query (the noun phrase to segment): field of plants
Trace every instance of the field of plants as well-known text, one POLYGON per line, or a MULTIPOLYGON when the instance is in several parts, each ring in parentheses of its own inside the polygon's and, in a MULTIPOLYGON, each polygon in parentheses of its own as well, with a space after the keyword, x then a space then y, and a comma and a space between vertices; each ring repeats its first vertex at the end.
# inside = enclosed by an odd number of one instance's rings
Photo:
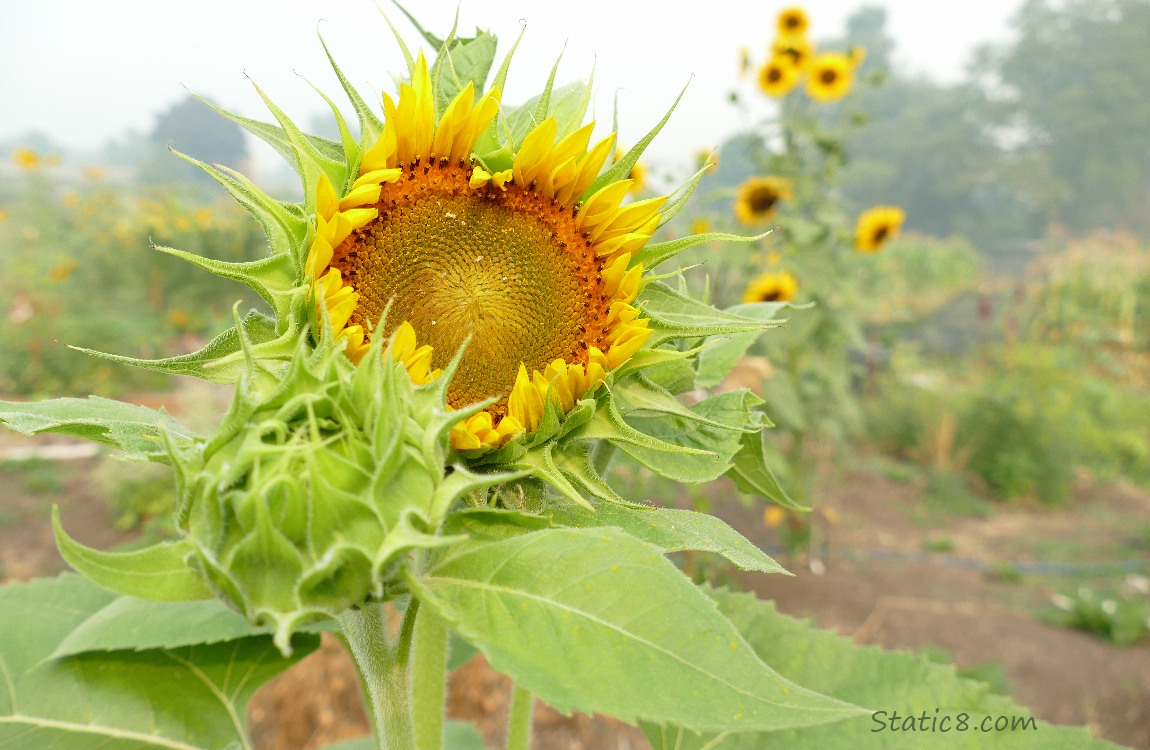
MULTIPOLYGON (((1016 20, 1017 40, 983 52, 971 81, 949 87, 899 73, 881 8, 859 9, 839 40, 820 36, 816 12, 786 7, 756 49, 732 50, 731 104, 746 131, 698 155, 698 172, 677 189, 637 144, 579 145, 582 88, 558 88, 482 122, 495 39, 429 36, 425 48, 475 76, 467 88, 409 54, 409 80, 375 121, 349 91, 360 128, 340 120, 336 140, 304 136, 277 112, 274 128, 208 113, 215 129, 194 159, 243 162, 242 126, 299 161, 304 203, 296 186, 256 185, 228 170, 205 169, 215 181, 163 167, 165 131, 199 115, 173 110, 129 161, 78 157, 36 138, 7 144, 0 176, 0 425, 0 558, 0 578, 14 598, 71 564, 109 591, 146 598, 144 559, 180 570, 155 607, 216 596, 255 623, 205 637, 184 622, 138 636, 175 660, 240 643, 284 656, 282 667, 247 654, 264 687, 227 703, 243 748, 624 748, 887 747, 1150 747, 1150 257, 1148 129, 1081 80, 1128 81, 1113 56, 1150 37, 1150 3, 1108 0, 1105 14, 1084 3, 1028 3, 1016 20), (477 156, 449 201, 471 193, 513 207, 547 189, 575 220, 601 293, 600 346, 533 373, 516 359, 505 397, 471 408, 450 386, 504 366, 483 325, 469 329, 484 361, 450 360, 460 340, 430 338, 438 286, 415 273, 381 301, 361 281, 393 270, 355 264, 384 238, 440 229, 401 192, 440 189, 404 157, 404 126, 426 104, 436 146, 477 156), (679 660, 705 675, 730 654, 699 656, 691 636, 676 640, 617 602, 562 598, 575 584, 557 578, 555 600, 606 625, 597 645, 560 634, 566 620, 445 591, 469 555, 490 566, 484 586, 512 568, 598 566, 593 531, 616 546, 603 570, 657 570, 643 555, 657 547, 683 576, 658 578, 698 596, 735 651, 749 643, 765 671, 731 694, 714 687, 715 714, 644 694, 642 682, 670 681, 679 660), (387 654, 412 681, 409 724, 373 691, 388 682, 363 664, 356 635, 377 605, 387 654), (409 498, 429 487, 432 508, 387 516, 386 561, 365 555, 357 493, 409 498), (963 742, 902 719, 939 712, 1042 723, 963 742), (1031 73, 1055 30, 1080 69, 1031 73), (1055 93, 1095 113, 1090 134, 1042 102, 1055 93), (598 696, 610 647, 634 677, 598 696), (535 660, 515 647, 541 621, 556 630, 535 660), (1142 137, 1140 157, 1098 146, 1133 134, 1142 137), (379 446, 386 421, 406 447, 399 460, 379 446), (377 420, 345 437, 348 403, 377 420), (324 529, 314 526, 329 499, 344 515, 324 529), (642 520, 643 506, 674 510, 676 522, 642 520), (627 629, 658 654, 628 656, 627 629), (289 596, 266 582, 301 569, 289 596), (975 86, 990 71, 1014 94, 975 86), (381 217, 417 216, 392 236, 381 217), (786 699, 755 692, 776 677, 786 699), (243 487, 232 528, 223 507, 243 487), (753 706, 726 717, 736 692, 753 706), (843 725, 804 717, 837 710, 843 725)), ((134 645, 90 621, 42 655, 84 665, 134 645)), ((0 694, 0 745, 30 741, 4 727, 22 720, 12 681, 0 694)), ((429 243, 479 256, 503 250, 450 228, 429 243)), ((515 288, 483 309, 505 328, 538 326, 515 319, 515 288)), ((656 612, 652 580, 635 573, 632 594, 656 612)), ((516 259, 499 272, 551 278, 516 259)), ((0 636, 27 632, 0 613, 0 636)), ((95 586, 74 595, 106 604, 95 586)))

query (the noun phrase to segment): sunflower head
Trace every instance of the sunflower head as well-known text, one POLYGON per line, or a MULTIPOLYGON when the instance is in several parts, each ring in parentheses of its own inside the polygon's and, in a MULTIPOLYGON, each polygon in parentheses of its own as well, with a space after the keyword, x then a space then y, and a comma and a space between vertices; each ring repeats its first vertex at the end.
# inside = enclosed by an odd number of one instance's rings
POLYGON ((41 166, 42 160, 39 154, 35 151, 26 147, 21 147, 14 150, 12 154, 12 161, 21 169, 29 171, 33 171, 37 169, 41 166))
POLYGON ((734 207, 736 218, 741 222, 748 225, 762 224, 772 217, 780 201, 790 200, 793 196, 793 184, 791 179, 775 176, 752 177, 740 185, 737 191, 734 207))
POLYGON ((786 302, 792 300, 797 293, 798 287, 796 279, 789 272, 766 272, 751 282, 745 291, 742 302, 786 302))
POLYGON ((777 55, 768 60, 759 70, 756 77, 757 83, 761 91, 770 96, 778 98, 784 96, 794 89, 800 79, 800 71, 788 57, 777 55))
POLYGON ((809 19, 805 11, 800 7, 788 7, 781 11, 777 19, 777 28, 780 35, 786 35, 790 34, 801 35, 805 34, 809 27, 809 19))
POLYGON ((837 101, 845 96, 850 90, 853 84, 855 65, 848 56, 833 52, 826 52, 818 55, 812 59, 807 70, 806 91, 812 99, 821 102, 837 101))
POLYGON ((897 236, 905 219, 905 214, 903 210, 897 207, 889 206, 876 206, 865 211, 858 217, 855 233, 855 246, 858 251, 869 253, 877 252, 888 241, 897 236))
MULTIPOLYGON (((647 322, 633 305, 644 267, 633 260, 659 223, 663 197, 623 204, 641 182, 637 161, 616 157, 630 174, 591 189, 614 145, 613 133, 591 145, 592 123, 559 135, 557 120, 549 117, 530 130, 501 169, 488 170, 473 156, 477 140, 491 125, 499 110, 497 89, 477 99, 471 86, 464 87, 437 116, 434 104, 438 95, 422 55, 415 60, 411 84, 402 86, 398 102, 384 94, 386 128, 366 151, 346 191, 321 180, 317 188, 317 223, 306 265, 314 283, 318 319, 326 317, 336 338, 346 341, 348 357, 359 362, 375 334, 373 326, 390 304, 388 320, 411 330, 403 358, 416 382, 428 381, 466 344, 464 355, 447 393, 451 408, 490 401, 484 413, 460 424, 452 437, 458 450, 496 448, 517 434, 534 431, 542 415, 542 401, 554 397, 569 411, 574 402, 597 389, 606 375, 640 349, 649 334, 647 322)), ((377 333, 386 336, 399 329, 387 326, 377 333)))
POLYGON ((807 67, 815 53, 814 45, 805 35, 797 34, 781 34, 771 44, 770 53, 772 57, 780 57, 790 62, 793 66, 801 71, 807 67))

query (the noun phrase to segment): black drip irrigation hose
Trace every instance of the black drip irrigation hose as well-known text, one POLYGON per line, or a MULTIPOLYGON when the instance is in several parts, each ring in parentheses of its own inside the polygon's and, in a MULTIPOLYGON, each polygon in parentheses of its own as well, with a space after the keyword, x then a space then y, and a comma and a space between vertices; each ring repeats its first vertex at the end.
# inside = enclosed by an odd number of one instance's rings
MULTIPOLYGON (((993 573, 1008 570, 1025 575, 1071 576, 1090 574, 1098 575, 1114 573, 1150 573, 1150 558, 1142 558, 1108 561, 1073 562, 1015 561, 992 562, 949 554, 885 549, 837 549, 832 553, 823 552, 825 557, 836 557, 853 561, 904 561, 925 562, 988 573, 993 573)), ((790 551, 778 545, 768 545, 761 548, 774 557, 786 556, 790 551)))

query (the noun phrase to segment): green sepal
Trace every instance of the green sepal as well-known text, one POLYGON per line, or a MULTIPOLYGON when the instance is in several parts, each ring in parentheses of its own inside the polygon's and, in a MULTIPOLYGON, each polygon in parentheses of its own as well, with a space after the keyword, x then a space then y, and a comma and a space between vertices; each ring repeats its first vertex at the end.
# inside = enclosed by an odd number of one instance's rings
POLYGON ((795 510, 809 510, 792 499, 782 487, 768 465, 762 430, 742 435, 740 449, 734 456, 731 467, 726 474, 735 484, 740 491, 760 496, 785 507, 795 510))
POLYGON ((165 435, 180 443, 190 442, 196 436, 161 409, 155 410, 145 407, 90 395, 87 399, 61 398, 35 402, 0 402, 0 424, 28 436, 44 433, 62 434, 118 448, 130 459, 167 462, 165 435))
POLYGON ((339 109, 327 95, 307 78, 302 79, 325 101, 332 113, 340 136, 340 141, 343 155, 342 160, 346 164, 347 170, 342 184, 334 184, 337 191, 344 191, 349 190, 361 160, 361 149, 352 134, 345 119, 339 109))
POLYGON ((213 592, 201 576, 187 564, 186 559, 194 550, 186 540, 161 543, 137 551, 117 553, 100 551, 81 544, 67 535, 60 522, 58 506, 53 505, 52 522, 58 549, 66 562, 85 577, 109 591, 152 601, 192 601, 210 598, 213 592))
MULTIPOLYGON (((229 194, 257 220, 268 239, 270 254, 274 256, 282 255, 292 257, 296 256, 296 249, 304 244, 308 230, 308 221, 293 211, 294 206, 275 201, 242 174, 221 165, 212 166, 171 148, 173 154, 205 172, 227 190, 229 194)), ((296 275, 300 273, 302 266, 297 266, 296 275)))
POLYGON ((759 241, 769 235, 773 229, 759 235, 748 236, 717 232, 712 232, 690 235, 672 240, 656 243, 647 244, 639 251, 631 261, 631 265, 642 263, 645 269, 651 269, 684 251, 702 244, 713 242, 728 242, 747 243, 759 241))
POLYGON ((687 181, 677 189, 669 201, 660 211, 660 219, 657 227, 664 226, 685 207, 687 203, 696 190, 700 181, 710 167, 704 166, 695 172, 687 181))
POLYGON ((561 449, 557 456, 553 457, 558 468, 575 484, 588 494, 601 500, 616 504, 630 506, 634 504, 619 495, 597 471, 591 461, 591 449, 580 443, 566 450, 561 449))
MULTIPOLYGON (((230 384, 237 382, 246 367, 241 350, 240 327, 233 326, 210 341, 203 349, 189 354, 159 359, 141 359, 70 346, 74 350, 105 359, 144 369, 176 375, 188 375, 215 383, 230 384)), ((275 321, 256 311, 251 311, 243 318, 242 329, 252 342, 252 347, 263 362, 261 366, 267 366, 266 360, 288 360, 300 333, 293 329, 277 335, 275 321)))
POLYGON ((717 517, 682 509, 598 502, 590 512, 582 506, 554 503, 547 510, 547 515, 555 526, 577 528, 615 527, 644 542, 655 545, 665 552, 702 551, 718 554, 742 570, 766 573, 792 575, 773 559, 729 525, 717 517))
POLYGON ((630 173, 647 147, 662 129, 679 103, 687 88, 686 84, 662 119, 617 162, 605 172, 599 175, 596 179, 578 199, 582 201, 595 194, 598 190, 607 185, 626 178, 630 173))
POLYGON ((524 471, 485 473, 475 473, 459 462, 453 466, 451 471, 437 487, 432 499, 430 516, 433 524, 437 520, 446 518, 451 507, 457 499, 472 492, 503 483, 510 482, 526 477, 528 473, 524 471))
POLYGON ((676 349, 658 348, 645 348, 638 351, 611 374, 612 382, 619 382, 635 374, 651 368, 661 366, 669 363, 689 360, 700 352, 705 346, 701 346, 688 350, 682 351, 676 349))
MULTIPOLYGON (((714 340, 701 352, 697 360, 697 384, 701 387, 710 387, 719 384, 732 370, 758 338, 762 331, 734 334, 714 340)), ((765 321, 775 320, 779 311, 790 306, 787 302, 759 302, 742 304, 727 308, 726 312, 742 317, 765 321)))
MULTIPOLYGON (((759 426, 736 425, 713 419, 689 408, 673 396, 670 392, 640 375, 615 386, 612 390, 616 406, 624 417, 633 416, 646 416, 662 414, 680 417, 701 424, 724 429, 734 429, 745 432, 758 431, 759 426)), ((763 401, 748 392, 746 396, 758 405, 763 401)))
POLYGON ((657 439, 632 427, 619 412, 612 399, 608 398, 604 400, 607 408, 597 409, 594 416, 583 425, 568 435, 567 441, 607 440, 621 447, 625 445, 640 447, 648 451, 684 456, 701 456, 714 455, 710 450, 685 447, 657 439))
POLYGON ((729 470, 733 458, 739 449, 743 428, 754 419, 751 410, 759 401, 753 394, 738 391, 712 396, 688 408, 710 421, 721 423, 723 427, 714 427, 676 416, 666 415, 651 417, 630 416, 627 421, 635 429, 664 444, 673 446, 682 452, 694 455, 673 456, 668 450, 652 450, 646 446, 618 442, 619 448, 643 465, 660 475, 679 482, 698 483, 714 480, 729 470))
POLYGON ((667 340, 760 331, 781 325, 781 321, 762 321, 721 311, 673 289, 661 282, 655 282, 645 286, 638 299, 637 305, 650 318, 652 334, 649 339, 649 347, 667 340))
POLYGON ((352 105, 358 117, 361 143, 364 148, 368 148, 375 143, 384 130, 384 123, 368 106, 360 94, 351 84, 335 60, 322 36, 317 32, 322 46, 330 64, 345 93, 352 105))
MULTIPOLYGON (((315 137, 306 136, 282 110, 276 105, 271 100, 254 81, 250 81, 258 94, 280 124, 280 132, 292 154, 296 169, 301 178, 304 194, 304 206, 306 214, 312 214, 316 211, 317 191, 320 175, 324 174, 337 189, 346 184, 348 173, 347 156, 338 144, 331 143, 333 148, 317 146, 315 137)), ((307 249, 301 247, 301 252, 307 249)))
POLYGON ((543 480, 551 485, 562 494, 575 503, 587 507, 591 507, 588 502, 557 465, 552 454, 556 446, 555 442, 548 442, 538 449, 527 451, 519 458, 515 468, 523 471, 530 475, 543 480))
POLYGON ((291 255, 278 254, 255 261, 239 262, 226 262, 163 246, 153 245, 154 250, 183 260, 218 276, 242 283, 257 292, 274 311, 277 320, 282 320, 289 316, 294 299, 299 293, 296 284, 296 271, 291 255))
MULTIPOLYGON (((383 10, 383 8, 377 4, 377 8, 388 25, 398 46, 402 52, 408 71, 408 75, 409 81, 415 70, 415 60, 401 34, 400 34, 391 20, 383 10)), ((415 25, 417 29, 421 29, 417 21, 397 2, 395 4, 406 17, 415 25)), ((433 43, 435 47, 439 45, 433 43)))
MULTIPOLYGON (((291 139, 282 127, 238 115, 227 110, 192 92, 196 98, 222 116, 230 120, 268 144, 290 164, 299 166, 299 159, 291 139)), ((322 154, 326 160, 343 164, 344 155, 339 144, 318 136, 303 134, 296 127, 296 133, 308 142, 310 150, 322 154)), ((333 180, 333 184, 342 184, 343 176, 337 181, 333 180)))

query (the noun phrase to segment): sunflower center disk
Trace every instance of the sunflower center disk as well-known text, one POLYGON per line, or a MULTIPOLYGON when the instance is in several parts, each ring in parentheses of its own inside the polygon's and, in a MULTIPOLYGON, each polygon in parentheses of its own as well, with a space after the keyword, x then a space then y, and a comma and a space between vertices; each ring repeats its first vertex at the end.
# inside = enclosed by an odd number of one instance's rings
POLYGON ((415 168, 393 185, 386 184, 378 204, 379 218, 352 235, 337 251, 332 263, 361 296, 351 322, 369 330, 376 325, 391 299, 385 334, 404 321, 411 322, 420 343, 434 346, 432 367, 443 368, 470 336, 465 354, 450 386, 448 402, 456 408, 495 396, 500 400, 488 410, 501 416, 521 362, 531 371, 542 370, 556 358, 572 363, 586 362, 588 347, 601 345, 608 308, 598 261, 589 241, 575 231, 573 213, 511 184, 505 192, 495 188, 469 189, 466 173, 436 166, 415 168))

